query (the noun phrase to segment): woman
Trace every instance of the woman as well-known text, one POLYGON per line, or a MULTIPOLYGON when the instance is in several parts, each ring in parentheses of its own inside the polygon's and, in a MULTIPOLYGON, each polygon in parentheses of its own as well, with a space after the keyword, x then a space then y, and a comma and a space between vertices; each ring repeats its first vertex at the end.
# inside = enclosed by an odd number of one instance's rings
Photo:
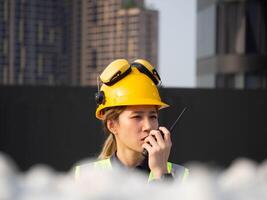
MULTIPOLYGON (((104 144, 102 151, 99 156, 99 160, 94 163, 96 168, 110 169, 115 166, 123 168, 135 168, 143 172, 147 173, 149 181, 154 180, 171 179, 184 180, 188 174, 188 169, 178 165, 168 162, 170 152, 172 143, 170 133, 165 127, 158 126, 158 110, 170 106, 161 101, 157 87, 160 83, 160 77, 156 71, 148 61, 139 59, 130 65, 127 60, 119 59, 114 61, 104 70, 100 76, 102 84, 100 91, 96 94, 97 107, 95 116, 103 122, 104 129, 108 136, 104 144)), ((76 166, 76 177, 78 177, 83 169, 87 165, 76 166)))

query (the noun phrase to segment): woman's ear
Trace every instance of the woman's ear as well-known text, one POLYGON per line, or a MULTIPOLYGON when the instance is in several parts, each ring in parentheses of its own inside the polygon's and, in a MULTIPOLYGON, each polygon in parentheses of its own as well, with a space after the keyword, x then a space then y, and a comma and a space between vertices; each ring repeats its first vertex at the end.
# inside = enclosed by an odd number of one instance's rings
POLYGON ((108 120, 107 123, 107 127, 109 131, 115 135, 117 134, 116 123, 114 120, 108 120))

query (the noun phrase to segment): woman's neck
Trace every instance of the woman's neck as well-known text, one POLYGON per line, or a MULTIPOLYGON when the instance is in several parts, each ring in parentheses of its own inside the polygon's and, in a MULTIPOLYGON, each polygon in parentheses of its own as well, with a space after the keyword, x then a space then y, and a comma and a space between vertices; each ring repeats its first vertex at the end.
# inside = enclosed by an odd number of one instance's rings
POLYGON ((123 149, 118 147, 117 152, 117 156, 120 161, 126 166, 132 168, 130 167, 135 167, 139 165, 143 160, 144 158, 141 153, 133 151, 134 150, 127 149, 123 149))

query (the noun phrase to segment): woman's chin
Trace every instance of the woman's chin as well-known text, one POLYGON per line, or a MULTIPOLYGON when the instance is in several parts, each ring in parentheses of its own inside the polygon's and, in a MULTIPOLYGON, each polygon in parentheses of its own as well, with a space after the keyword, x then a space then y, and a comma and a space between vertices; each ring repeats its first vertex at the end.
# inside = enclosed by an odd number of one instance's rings
POLYGON ((136 147, 134 151, 137 153, 142 153, 143 151, 143 147, 142 146, 138 146, 137 149, 136 147))

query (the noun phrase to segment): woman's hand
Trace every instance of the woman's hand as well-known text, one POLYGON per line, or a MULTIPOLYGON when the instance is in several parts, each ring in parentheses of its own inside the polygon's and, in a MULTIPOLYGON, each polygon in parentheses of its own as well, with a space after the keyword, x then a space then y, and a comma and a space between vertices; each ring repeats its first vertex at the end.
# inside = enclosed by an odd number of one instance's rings
POLYGON ((148 151, 148 164, 151 171, 156 179, 160 179, 163 174, 167 173, 167 164, 172 144, 171 140, 170 133, 165 127, 159 127, 159 130, 151 130, 149 135, 144 141, 145 143, 141 146, 144 148, 148 151), (164 137, 162 137, 161 132, 162 132, 164 137))

